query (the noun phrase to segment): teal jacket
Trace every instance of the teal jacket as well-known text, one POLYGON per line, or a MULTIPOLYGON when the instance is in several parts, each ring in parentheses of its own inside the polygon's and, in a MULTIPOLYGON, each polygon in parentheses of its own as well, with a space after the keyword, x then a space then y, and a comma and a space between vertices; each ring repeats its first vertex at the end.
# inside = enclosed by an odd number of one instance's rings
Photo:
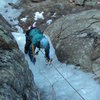
POLYGON ((42 40, 43 37, 44 39, 43 33, 39 30, 36 28, 35 28, 33 29, 29 32, 29 36, 32 42, 30 46, 30 49, 32 49, 32 43, 34 47, 34 51, 37 46, 37 43, 42 40))

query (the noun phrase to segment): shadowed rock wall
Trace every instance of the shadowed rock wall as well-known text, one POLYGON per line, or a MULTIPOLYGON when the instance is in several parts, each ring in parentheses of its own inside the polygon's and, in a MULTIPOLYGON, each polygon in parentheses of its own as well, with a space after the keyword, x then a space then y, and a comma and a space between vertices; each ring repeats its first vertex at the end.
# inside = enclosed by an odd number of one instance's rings
POLYGON ((25 60, 24 56, 20 50, 19 50, 18 46, 11 33, 11 29, 12 30, 10 25, 6 22, 2 16, 0 16, 0 100, 37 100, 37 96, 36 94, 34 81, 33 76, 30 70, 29 69, 27 62, 25 60))

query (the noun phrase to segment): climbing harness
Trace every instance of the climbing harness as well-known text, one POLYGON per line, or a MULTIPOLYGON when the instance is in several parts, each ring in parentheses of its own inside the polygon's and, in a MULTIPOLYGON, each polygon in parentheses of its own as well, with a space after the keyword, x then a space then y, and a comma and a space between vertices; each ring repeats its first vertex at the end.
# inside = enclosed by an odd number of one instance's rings
MULTIPOLYGON (((54 68, 62 77, 65 81, 67 83, 72 87, 75 91, 82 99, 83 100, 85 100, 85 98, 74 88, 71 84, 62 74, 56 67, 53 63, 51 63, 54 68)), ((43 55, 45 55, 43 51, 39 50, 41 51, 43 55)))

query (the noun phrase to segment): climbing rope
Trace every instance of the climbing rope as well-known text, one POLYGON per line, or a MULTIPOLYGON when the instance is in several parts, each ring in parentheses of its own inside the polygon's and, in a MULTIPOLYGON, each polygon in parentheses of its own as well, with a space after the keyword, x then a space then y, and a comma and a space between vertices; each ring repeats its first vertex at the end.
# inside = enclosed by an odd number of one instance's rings
MULTIPOLYGON (((55 70, 62 76, 65 81, 66 82, 70 85, 79 96, 84 100, 86 99, 74 88, 71 84, 62 74, 56 67, 53 63, 51 63, 55 70)), ((39 51, 41 51, 43 55, 45 55, 43 51, 41 50, 39 51)))
POLYGON ((55 96, 56 98, 55 94, 56 96, 54 88, 54 83, 52 84, 46 76, 42 73, 40 69, 39 70, 39 71, 44 78, 45 79, 48 81, 52 89, 52 100, 56 100, 55 96))

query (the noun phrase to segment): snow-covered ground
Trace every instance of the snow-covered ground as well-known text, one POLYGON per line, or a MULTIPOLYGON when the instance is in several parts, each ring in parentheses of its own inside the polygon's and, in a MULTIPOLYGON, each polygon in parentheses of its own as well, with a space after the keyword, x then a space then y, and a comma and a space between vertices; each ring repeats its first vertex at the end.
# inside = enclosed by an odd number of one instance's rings
MULTIPOLYGON (((47 65, 47 63, 43 54, 40 50, 39 55, 36 56, 36 64, 34 65, 30 60, 28 56, 29 55, 25 55, 25 57, 28 62, 30 68, 34 75, 34 79, 37 86, 41 91, 41 96, 42 100, 100 100, 100 87, 98 83, 92 78, 93 76, 92 74, 83 72, 79 69, 75 69, 75 66, 73 65, 68 65, 60 63, 57 59, 56 54, 55 56, 55 51, 51 43, 50 41, 50 47, 51 45, 50 51, 50 55, 53 59, 53 61, 51 65, 47 65), (69 82, 75 89, 75 90, 67 83, 69 82), (77 92, 75 91, 76 89, 77 91, 77 92), (55 67, 57 68, 54 68, 55 67)), ((0 4, 2 4, 2 6, 0 6, 0 12, 9 22, 10 18, 12 19, 16 17, 17 18, 21 12, 21 10, 16 12, 16 14, 12 14, 15 12, 15 9, 13 9, 10 7, 9 6, 5 8, 4 6, 8 3, 4 3, 7 1, 11 2, 12 0, 2 0, 1 2, 0 0, 0 4), (6 14, 6 9, 8 9, 8 11, 6 14), (2 7, 2 11, 1 9, 2 7)), ((17 32, 12 32, 12 33, 16 40, 19 46, 20 50, 24 53, 25 36, 23 33, 23 31, 19 26, 16 26, 18 30, 17 32)), ((17 25, 18 23, 17 19, 12 21, 17 25)), ((14 1, 18 2, 17 1, 17 0, 13 0, 14 1)), ((11 24, 13 25, 12 22, 11 24)))

